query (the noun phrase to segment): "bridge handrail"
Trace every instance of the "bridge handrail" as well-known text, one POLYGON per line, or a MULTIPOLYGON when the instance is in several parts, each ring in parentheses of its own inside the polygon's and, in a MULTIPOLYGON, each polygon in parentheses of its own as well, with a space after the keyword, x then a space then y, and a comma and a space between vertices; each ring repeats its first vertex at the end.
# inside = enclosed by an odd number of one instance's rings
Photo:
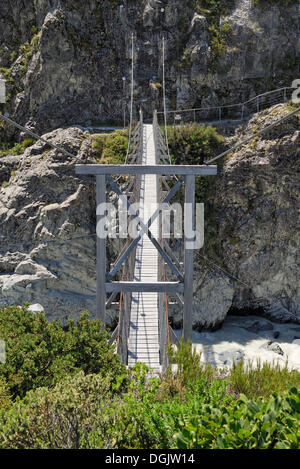
POLYGON ((249 137, 238 142, 234 145, 222 153, 211 159, 204 163, 208 165, 227 155, 237 149, 248 143, 257 137, 267 132, 275 127, 279 124, 293 116, 299 113, 300 113, 300 106, 277 120, 271 124, 260 130, 256 132, 252 135, 249 137))
MULTIPOLYGON (((120 292, 119 313, 119 317, 116 336, 117 348, 118 352, 121 356, 123 363, 128 364, 128 344, 130 324, 131 297, 131 293, 126 293, 120 292)), ((125 162, 124 165, 141 164, 142 162, 143 146, 143 113, 140 108, 140 117, 138 122, 133 131, 128 143, 128 148, 125 162)), ((129 175, 129 180, 126 187, 123 190, 124 195, 129 195, 129 199, 130 203, 138 200, 138 196, 140 189, 140 176, 129 175)), ((133 280, 136 249, 133 250, 124 263, 122 271, 122 280, 133 280)), ((131 241, 128 236, 121 251, 114 264, 118 262, 129 245, 131 241)), ((121 178, 121 174, 116 180, 116 182, 121 178)))
MULTIPOLYGON (((167 346, 170 340, 170 327, 168 317, 168 298, 166 292, 164 293, 159 293, 158 296, 159 329, 159 339, 160 359, 163 372, 168 367, 167 346)), ((171 164, 170 156, 168 150, 167 144, 157 118, 157 112, 155 109, 153 117, 153 132, 156 160, 156 164, 171 164)), ((158 265, 158 275, 160 281, 166 281, 166 271, 164 261, 158 265)), ((161 203, 162 184, 161 178, 158 187, 158 199, 161 203)), ((159 235, 160 243, 164 250, 164 241, 162 237, 162 227, 160 222, 160 231, 159 235)))
MULTIPOLYGON (((187 109, 179 109, 166 111, 167 114, 185 113, 192 112, 199 112, 201 111, 206 112, 214 110, 219 110, 233 108, 237 107, 244 108, 248 105, 256 102, 256 106, 259 106, 259 102, 260 98, 264 98, 270 96, 283 92, 283 96, 284 102, 287 98, 287 92, 291 91, 296 89, 292 87, 284 87, 278 89, 266 92, 258 95, 244 102, 232 104, 206 107, 193 108, 187 109)), ((156 113, 159 115, 164 114, 163 110, 156 113)))

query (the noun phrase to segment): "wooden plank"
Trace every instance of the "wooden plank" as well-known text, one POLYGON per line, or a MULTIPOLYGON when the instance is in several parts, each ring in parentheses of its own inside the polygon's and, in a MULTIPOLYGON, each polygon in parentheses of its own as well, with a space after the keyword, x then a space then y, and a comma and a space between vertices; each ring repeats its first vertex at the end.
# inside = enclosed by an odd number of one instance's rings
POLYGON ((121 281, 119 282, 112 282, 104 284, 108 293, 117 292, 125 292, 129 293, 130 292, 153 292, 184 293, 184 284, 181 282, 137 282, 121 281))
MULTIPOLYGON (((184 276, 184 302, 183 325, 183 341, 192 341, 192 323, 193 319, 192 317, 193 295, 193 269, 194 249, 187 249, 187 243, 191 240, 188 240, 185 232, 184 245, 185 243, 184 258, 185 273, 184 276)), ((192 225, 194 229, 194 216, 195 194, 195 176, 187 175, 185 178, 185 219, 190 215, 187 210, 187 204, 192 204, 192 225)))
MULTIPOLYGON (((106 313, 106 242, 105 238, 101 238, 97 235, 97 286, 96 309, 96 315, 105 325, 106 313)), ((96 199, 97 207, 101 204, 106 203, 106 177, 103 175, 97 175, 96 180, 96 199)), ((102 219, 104 215, 101 216, 97 214, 96 218, 98 223, 102 219)))
POLYGON ((87 164, 85 165, 75 165, 76 174, 85 175, 110 175, 115 174, 122 175, 126 174, 130 175, 135 174, 142 174, 173 175, 179 174, 182 175, 191 175, 195 176, 204 175, 208 176, 217 174, 217 166, 211 165, 149 165, 93 165, 87 164))

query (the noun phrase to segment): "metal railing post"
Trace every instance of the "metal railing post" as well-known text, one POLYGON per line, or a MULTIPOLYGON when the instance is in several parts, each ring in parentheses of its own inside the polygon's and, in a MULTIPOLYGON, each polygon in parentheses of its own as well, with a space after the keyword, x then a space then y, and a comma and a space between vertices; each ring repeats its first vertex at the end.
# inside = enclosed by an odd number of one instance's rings
MULTIPOLYGON (((96 304, 96 315, 105 325, 106 313, 106 291, 105 287, 106 277, 106 240, 104 236, 100 237, 97 231, 97 281, 96 304)), ((99 206, 106 203, 106 175, 96 175, 96 188, 97 218, 97 226, 104 216, 105 211, 103 211, 103 214, 99 214, 99 206)))

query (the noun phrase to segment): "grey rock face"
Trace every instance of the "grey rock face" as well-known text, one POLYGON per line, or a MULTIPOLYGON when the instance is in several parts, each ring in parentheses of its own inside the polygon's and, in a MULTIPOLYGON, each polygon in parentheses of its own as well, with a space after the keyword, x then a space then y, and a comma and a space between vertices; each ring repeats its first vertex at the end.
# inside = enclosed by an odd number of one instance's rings
MULTIPOLYGON (((95 232, 95 193, 94 180, 78 179, 75 175, 74 162, 55 150, 49 150, 46 144, 38 143, 26 150, 20 161, 20 167, 7 186, 0 190, 0 251, 1 255, 0 268, 0 307, 8 304, 39 303, 45 306, 49 318, 65 320, 67 315, 77 317, 79 313, 88 309, 94 312, 95 281, 95 237, 83 237, 95 232), (26 241, 36 243, 26 245, 26 241), (4 245, 13 244, 10 248, 4 245)), ((79 129, 55 130, 48 138, 76 155, 79 162, 89 161, 89 138, 79 129)))
POLYGON ((276 303, 276 301, 274 301, 274 303, 270 306, 265 307, 264 314, 264 316, 275 322, 280 323, 295 323, 300 324, 300 317, 294 316, 296 315, 292 313, 286 308, 280 304, 276 303))
MULTIPOLYGON (((232 303, 234 291, 233 286, 226 276, 219 272, 212 272, 205 268, 201 268, 195 264, 194 283, 193 318, 193 328, 200 332, 203 330, 213 331, 220 328, 232 303)), ((182 308, 178 306, 175 310, 170 309, 169 316, 172 323, 175 328, 180 328, 182 325, 182 308)))
POLYGON ((194 288, 193 327, 199 331, 204 330, 217 330, 222 324, 232 303, 234 291, 232 283, 224 274, 216 271, 214 272, 204 269, 204 271, 196 270, 195 275, 194 288))
POLYGON ((16 170, 19 164, 19 157, 17 156, 6 156, 8 157, 4 157, 0 158, 0 187, 4 182, 8 182, 10 180, 12 172, 16 170))
MULTIPOLYGON (((272 129, 269 134, 252 142, 227 158, 218 178, 215 204, 218 208, 220 216, 218 226, 222 255, 225 269, 241 282, 235 282, 232 308, 239 310, 250 309, 263 311, 266 318, 279 322, 292 322, 299 323, 300 309, 299 253, 300 239, 298 224, 299 190, 299 177, 300 137, 298 119, 293 118, 272 129)), ((288 112, 285 105, 274 106, 268 113, 258 114, 252 118, 242 133, 237 134, 236 139, 252 136, 256 129, 267 126, 288 112)))
MULTIPOLYGON (((122 76, 126 76, 125 97, 127 112, 129 108, 131 61, 131 34, 135 34, 135 118, 142 101, 146 117, 151 117, 153 109, 162 103, 153 93, 149 80, 155 75, 160 83, 162 76, 162 35, 166 38, 167 103, 169 108, 209 106, 245 101, 258 93, 284 85, 290 86, 298 71, 296 63, 298 32, 298 0, 282 7, 279 2, 271 8, 260 5, 253 5, 247 0, 236 0, 235 5, 227 16, 220 18, 220 27, 229 24, 230 33, 225 40, 222 52, 216 55, 211 43, 210 20, 209 16, 193 9, 192 2, 173 0, 124 1, 121 9, 120 2, 105 0, 98 2, 91 0, 80 2, 72 0, 18 1, 0 3, 0 66, 8 69, 10 79, 7 84, 11 99, 5 107, 17 121, 43 133, 64 125, 118 122, 123 122, 123 103, 124 97, 122 76), (19 46, 26 44, 26 54, 19 51, 19 46)), ((6 127, 7 134, 14 134, 14 129, 6 127)))

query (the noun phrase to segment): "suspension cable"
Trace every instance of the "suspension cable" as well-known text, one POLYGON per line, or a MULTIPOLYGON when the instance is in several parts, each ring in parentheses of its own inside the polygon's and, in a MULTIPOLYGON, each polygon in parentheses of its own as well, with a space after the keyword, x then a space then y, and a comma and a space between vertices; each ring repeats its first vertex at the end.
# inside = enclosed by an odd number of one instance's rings
POLYGON ((131 41, 131 50, 132 56, 131 75, 131 94, 130 113, 130 117, 129 134, 128 145, 126 159, 126 165, 129 154, 131 142, 132 133, 133 113, 133 104, 134 84, 134 36, 132 32, 131 41))
POLYGON ((217 156, 204 163, 207 164, 207 165, 227 155, 238 148, 248 143, 258 136, 269 130, 296 114, 300 112, 300 107, 297 108, 297 109, 287 114, 268 126, 261 130, 255 133, 249 137, 237 143, 233 146, 224 152, 217 156))
POLYGON ((75 155, 60 147, 54 144, 27 128, 23 126, 22 126, 9 118, 1 114, 0 113, 0 118, 4 120, 10 124, 16 127, 20 130, 27 133, 32 136, 36 139, 41 141, 52 147, 52 148, 57 150, 65 154, 70 157, 77 159, 74 163, 75 164, 77 160, 79 158, 75 156, 75 155))
POLYGON ((166 145, 167 149, 168 157, 171 165, 171 160, 169 150, 168 138, 167 129, 167 120, 166 101, 166 93, 165 74, 165 38, 164 36, 162 41, 163 47, 163 65, 162 63, 163 69, 163 98, 164 116, 165 136, 166 145))

